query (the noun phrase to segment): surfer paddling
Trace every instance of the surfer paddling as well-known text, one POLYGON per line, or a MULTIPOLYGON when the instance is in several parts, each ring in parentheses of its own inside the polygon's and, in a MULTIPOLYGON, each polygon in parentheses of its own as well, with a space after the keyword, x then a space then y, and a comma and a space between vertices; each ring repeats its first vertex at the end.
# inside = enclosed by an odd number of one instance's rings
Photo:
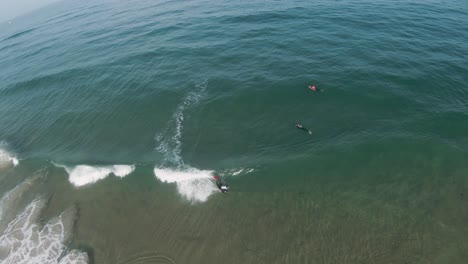
POLYGON ((298 129, 303 130, 309 133, 309 134, 313 134, 311 133, 313 132, 307 129, 302 125, 298 123, 296 123, 295 127, 298 129))
POLYGON ((229 191, 229 185, 226 184, 221 181, 218 176, 213 176, 213 180, 214 179, 216 184, 218 188, 222 193, 227 194, 229 191))

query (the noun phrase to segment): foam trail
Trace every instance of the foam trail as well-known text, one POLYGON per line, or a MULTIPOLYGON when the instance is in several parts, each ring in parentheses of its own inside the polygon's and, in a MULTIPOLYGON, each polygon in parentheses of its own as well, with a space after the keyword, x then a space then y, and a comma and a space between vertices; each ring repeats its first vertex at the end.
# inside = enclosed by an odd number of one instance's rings
POLYGON ((70 252, 61 259, 60 258, 59 264, 87 264, 89 263, 89 259, 87 253, 78 251, 79 250, 71 250, 70 252))
POLYGON ((182 143, 181 139, 183 128, 183 124, 187 110, 191 107, 198 103, 207 87, 207 83, 205 80, 184 97, 182 101, 178 106, 169 123, 166 129, 155 137, 157 144, 156 150, 163 154, 164 158, 163 163, 163 167, 158 167, 154 169, 155 176, 163 182, 172 183, 176 183, 178 191, 182 197, 193 202, 203 202, 207 200, 209 196, 217 191, 217 189, 211 180, 212 175, 212 171, 208 170, 201 170, 194 168, 185 165, 181 155, 182 149, 182 143), (177 168, 164 168, 165 163, 177 168))
POLYGON ((76 216, 76 212, 75 208, 68 209, 59 216, 52 219, 42 225, 37 224, 42 212, 46 206, 45 200, 41 199, 36 199, 28 204, 21 213, 18 209, 25 199, 23 194, 29 192, 31 185, 32 187, 41 176, 37 176, 24 181, 8 192, 0 199, 0 259, 2 264, 18 264, 35 263, 56 264, 60 263, 69 264, 85 264, 89 263, 87 253, 74 250, 67 252, 66 244, 72 231, 76 216))
POLYGON ((234 169, 227 171, 227 173, 233 176, 237 176, 243 174, 248 174, 254 171, 254 169, 252 168, 241 168, 239 169, 234 169))
POLYGON ((219 191, 211 180, 213 171, 207 170, 200 170, 193 168, 189 168, 184 170, 178 169, 159 168, 155 168, 154 171, 155 175, 160 181, 168 183, 176 183, 178 191, 184 198, 193 202, 203 202, 207 200, 210 195, 219 191))
POLYGON ((207 80, 195 86, 193 90, 184 97, 181 104, 179 104, 168 125, 166 130, 161 133, 156 135, 155 139, 157 143, 156 149, 163 154, 164 158, 164 162, 168 162, 173 165, 180 166, 185 165, 181 156, 182 146, 181 138, 183 129, 183 122, 185 118, 185 112, 191 107, 197 104, 201 98, 207 86, 207 80), (173 131, 169 129, 173 127, 173 131))
POLYGON ((56 165, 65 169, 69 175, 69 180, 73 185, 78 187, 85 185, 90 184, 103 179, 112 174, 119 177, 123 177, 133 172, 136 166, 132 165, 119 165, 101 166, 79 165, 70 167, 68 166, 56 165))

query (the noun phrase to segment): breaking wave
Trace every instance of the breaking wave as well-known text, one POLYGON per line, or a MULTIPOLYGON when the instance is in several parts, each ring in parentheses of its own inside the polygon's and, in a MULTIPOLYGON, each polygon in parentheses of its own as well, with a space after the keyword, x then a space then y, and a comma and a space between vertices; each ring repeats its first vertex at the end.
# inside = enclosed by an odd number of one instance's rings
POLYGON ((13 166, 14 166, 18 165, 19 161, 14 155, 5 149, 6 147, 4 143, 0 143, 0 170, 3 169, 13 166))
POLYGON ((93 183, 103 179, 112 174, 118 177, 124 177, 134 171, 135 167, 134 165, 121 165, 99 166, 81 165, 73 166, 69 166, 57 165, 58 167, 62 167, 66 170, 69 175, 69 180, 73 185, 77 187, 93 183))
POLYGON ((203 202, 207 200, 210 195, 218 191, 217 187, 215 185, 211 180, 213 171, 207 170, 200 170, 193 168, 181 169, 159 168, 155 168, 154 171, 155 175, 160 181, 168 183, 176 183, 178 191, 181 195, 183 197, 190 201, 195 202, 203 202))

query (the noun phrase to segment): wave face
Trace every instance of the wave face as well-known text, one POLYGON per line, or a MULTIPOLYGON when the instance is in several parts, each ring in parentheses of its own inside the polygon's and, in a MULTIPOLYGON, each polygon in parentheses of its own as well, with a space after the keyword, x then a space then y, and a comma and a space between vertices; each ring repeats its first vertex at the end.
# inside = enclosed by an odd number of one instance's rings
POLYGON ((68 209, 59 216, 49 220, 44 224, 39 224, 41 214, 47 205, 44 199, 38 198, 29 203, 26 207, 21 210, 20 203, 25 192, 28 192, 31 186, 36 183, 38 178, 34 177, 23 182, 7 193, 0 200, 0 259, 2 263, 9 264, 43 263, 48 264, 84 264, 88 263, 88 257, 86 253, 75 250, 68 250, 66 246, 72 231, 76 216, 76 211, 73 209, 68 209))

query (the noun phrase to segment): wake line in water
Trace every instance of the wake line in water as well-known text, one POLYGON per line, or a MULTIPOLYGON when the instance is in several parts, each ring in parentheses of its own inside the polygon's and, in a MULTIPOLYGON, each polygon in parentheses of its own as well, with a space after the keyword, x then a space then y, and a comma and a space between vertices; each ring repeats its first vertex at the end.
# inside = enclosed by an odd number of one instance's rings
POLYGON ((156 135, 155 139, 157 143, 156 150, 163 154, 164 159, 162 164, 169 163, 178 167, 185 166, 181 156, 182 146, 181 138, 182 134, 184 117, 186 110, 197 104, 201 98, 207 87, 207 80, 201 83, 196 85, 195 89, 193 90, 184 97, 181 104, 177 108, 165 130, 161 133, 156 135))
POLYGON ((156 150, 163 154, 164 159, 162 165, 154 168, 154 174, 160 181, 168 183, 176 183, 179 194, 184 198, 193 202, 203 202, 207 200, 209 196, 218 190, 211 181, 213 171, 209 170, 200 170, 189 166, 184 163, 182 156, 182 143, 181 139, 186 111, 198 103, 206 89, 207 85, 207 80, 195 86, 194 90, 187 94, 177 108, 170 121, 166 129, 155 137, 157 144, 156 150))

